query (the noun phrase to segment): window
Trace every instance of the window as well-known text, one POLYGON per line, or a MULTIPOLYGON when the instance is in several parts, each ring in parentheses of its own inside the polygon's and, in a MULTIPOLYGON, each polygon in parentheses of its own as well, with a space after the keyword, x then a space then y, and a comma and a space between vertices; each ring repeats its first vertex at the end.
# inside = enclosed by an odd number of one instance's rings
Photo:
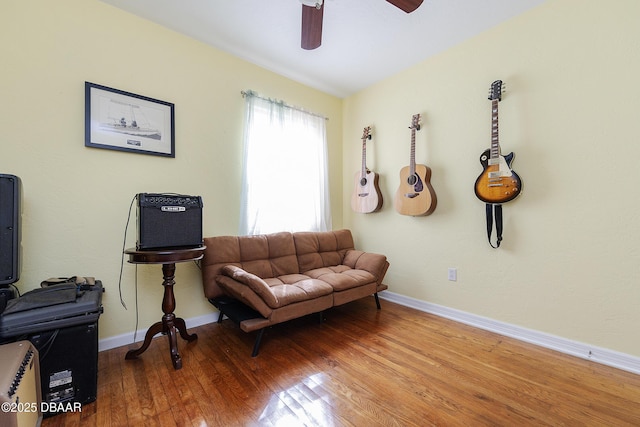
POLYGON ((244 93, 246 101, 246 114, 244 144, 242 200, 240 234, 263 234, 281 231, 325 231, 331 229, 331 222, 328 185, 325 118, 287 105, 281 102, 263 98, 252 92, 244 93))

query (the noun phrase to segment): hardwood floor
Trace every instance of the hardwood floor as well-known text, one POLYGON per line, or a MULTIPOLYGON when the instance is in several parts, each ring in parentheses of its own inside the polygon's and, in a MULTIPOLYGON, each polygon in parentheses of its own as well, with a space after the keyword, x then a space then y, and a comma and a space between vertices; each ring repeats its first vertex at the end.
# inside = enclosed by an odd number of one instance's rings
POLYGON ((44 420, 42 426, 368 426, 427 426, 431 425, 498 426, 550 425, 640 426, 640 376, 548 350, 431 315, 382 300, 382 310, 377 310, 372 297, 326 311, 323 324, 314 315, 267 329, 258 357, 250 357, 255 334, 246 334, 230 321, 189 329, 198 334, 198 340, 191 344, 178 338, 184 367, 176 372, 172 367, 166 337, 158 337, 138 360, 125 360, 124 355, 132 346, 114 349, 99 353, 98 401, 84 406, 82 412, 61 414, 44 420))

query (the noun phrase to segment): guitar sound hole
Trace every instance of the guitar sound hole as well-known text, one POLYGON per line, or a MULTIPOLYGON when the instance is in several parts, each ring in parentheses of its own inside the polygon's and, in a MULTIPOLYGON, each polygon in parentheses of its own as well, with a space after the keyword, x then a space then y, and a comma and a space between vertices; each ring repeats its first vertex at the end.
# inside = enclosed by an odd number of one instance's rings
POLYGON ((361 186, 365 186, 367 183, 367 179, 363 177, 362 179, 361 177, 360 184, 361 186))
POLYGON ((411 185, 415 185, 417 181, 415 174, 410 176, 407 179, 408 184, 411 185))

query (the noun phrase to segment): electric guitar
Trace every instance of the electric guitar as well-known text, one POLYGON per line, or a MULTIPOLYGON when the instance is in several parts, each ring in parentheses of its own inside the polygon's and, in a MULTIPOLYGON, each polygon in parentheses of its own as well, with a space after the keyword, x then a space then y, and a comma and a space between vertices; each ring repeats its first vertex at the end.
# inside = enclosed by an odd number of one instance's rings
POLYGON ((351 200, 351 206, 354 211, 360 213, 370 213, 375 212, 381 209, 383 201, 382 195, 378 183, 378 174, 368 169, 366 165, 366 140, 371 138, 371 126, 364 128, 362 139, 362 170, 356 173, 354 181, 354 189, 351 200))
POLYGON ((491 148, 484 151, 480 157, 480 161, 484 170, 477 179, 475 185, 475 193, 478 198, 486 203, 497 204, 503 203, 512 200, 520 194, 522 188, 522 184, 520 178, 510 167, 514 157, 513 151, 505 156, 501 154, 498 135, 498 104, 501 100, 502 92, 502 80, 496 80, 491 85, 488 99, 492 101, 492 115, 491 148))
POLYGON ((431 173, 431 169, 425 165, 415 163, 415 134, 416 130, 420 130, 420 114, 417 114, 412 117, 411 132, 411 146, 410 165, 402 168, 400 172, 400 184, 395 196, 394 205, 397 212, 403 215, 418 216, 429 215, 435 210, 437 203, 436 195, 430 183, 431 173))

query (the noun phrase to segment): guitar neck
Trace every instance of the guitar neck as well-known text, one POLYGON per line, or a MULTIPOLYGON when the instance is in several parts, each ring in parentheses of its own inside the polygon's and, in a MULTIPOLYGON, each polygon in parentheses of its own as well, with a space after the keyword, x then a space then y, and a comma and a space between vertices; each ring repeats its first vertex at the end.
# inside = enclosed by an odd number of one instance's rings
POLYGON ((411 145, 410 160, 410 164, 409 171, 411 176, 415 175, 416 171, 415 154, 415 136, 416 130, 420 130, 420 114, 415 114, 412 118, 412 122, 410 127, 411 131, 411 145))
POLYGON ((362 138, 362 162, 361 177, 365 177, 366 175, 366 138, 362 138))
POLYGON ((492 102, 492 117, 491 142, 490 159, 498 159, 500 155, 498 124, 498 105, 499 101, 495 98, 492 102))
POLYGON ((415 173, 416 166, 415 159, 415 126, 411 131, 411 140, 410 161, 410 176, 414 175, 415 173))

